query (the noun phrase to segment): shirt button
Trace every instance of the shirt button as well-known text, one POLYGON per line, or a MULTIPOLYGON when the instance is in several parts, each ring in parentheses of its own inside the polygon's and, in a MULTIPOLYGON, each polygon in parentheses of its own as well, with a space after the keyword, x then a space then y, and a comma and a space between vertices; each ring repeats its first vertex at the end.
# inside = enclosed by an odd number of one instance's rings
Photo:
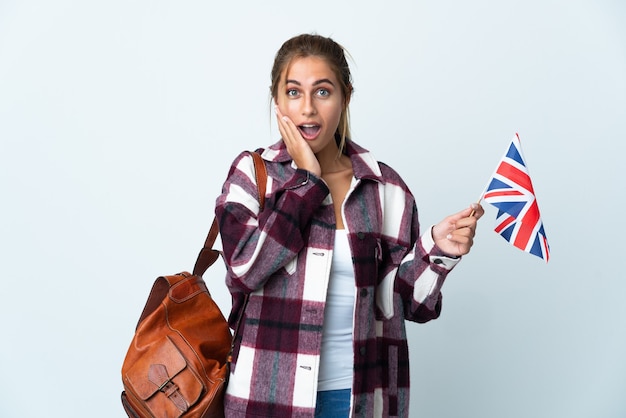
POLYGON ((361 297, 366 297, 368 294, 368 290, 364 288, 360 290, 360 293, 361 297))
POLYGON ((364 240, 365 234, 362 232, 358 232, 357 235, 358 239, 362 240, 363 238, 364 240))
POLYGON ((443 260, 439 259, 435 259, 434 262, 434 263, 440 265, 438 264, 443 264, 443 260))
POLYGON ((359 352, 360 354, 364 356, 367 352, 367 351, 366 347, 360 347, 359 352))

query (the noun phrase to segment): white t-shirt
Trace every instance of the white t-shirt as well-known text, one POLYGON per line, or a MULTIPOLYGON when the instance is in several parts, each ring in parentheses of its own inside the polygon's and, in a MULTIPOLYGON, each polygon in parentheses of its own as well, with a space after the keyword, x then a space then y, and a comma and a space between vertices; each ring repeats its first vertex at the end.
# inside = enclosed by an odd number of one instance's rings
POLYGON ((329 284, 327 294, 322 340, 318 386, 319 391, 343 389, 351 389, 353 378, 353 325, 355 294, 356 290, 353 263, 346 230, 336 230, 329 284))

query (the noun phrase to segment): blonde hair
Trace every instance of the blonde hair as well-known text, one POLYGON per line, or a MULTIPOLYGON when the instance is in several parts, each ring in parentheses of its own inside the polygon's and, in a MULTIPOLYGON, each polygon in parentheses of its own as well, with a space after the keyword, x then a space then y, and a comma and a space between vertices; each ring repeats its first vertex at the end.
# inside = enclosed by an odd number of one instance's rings
POLYGON ((340 45, 330 38, 312 34, 301 34, 286 41, 277 52, 271 72, 271 84, 270 88, 272 100, 276 98, 281 75, 291 64, 296 59, 314 56, 325 60, 339 81, 344 100, 344 107, 340 116, 340 120, 335 135, 340 152, 344 150, 346 139, 350 139, 349 112, 348 106, 353 90, 351 72, 346 57, 347 51, 340 45))

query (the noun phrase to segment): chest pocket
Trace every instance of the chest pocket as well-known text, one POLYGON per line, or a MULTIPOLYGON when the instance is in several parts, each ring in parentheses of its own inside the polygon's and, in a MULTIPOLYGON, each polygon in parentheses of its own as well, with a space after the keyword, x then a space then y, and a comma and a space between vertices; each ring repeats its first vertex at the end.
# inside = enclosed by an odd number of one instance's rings
POLYGON ((378 283, 379 279, 378 274, 382 261, 382 248, 380 239, 374 233, 358 232, 353 235, 352 243, 353 261, 355 269, 356 282, 357 287, 375 287, 378 283))
POLYGON ((376 303, 377 308, 376 316, 381 319, 390 319, 394 314, 393 302, 394 294, 394 285, 397 268, 385 274, 385 269, 383 265, 383 253, 381 239, 374 234, 361 232, 354 234, 353 245, 354 250, 353 258, 357 283, 358 288, 368 288, 375 291, 376 303))

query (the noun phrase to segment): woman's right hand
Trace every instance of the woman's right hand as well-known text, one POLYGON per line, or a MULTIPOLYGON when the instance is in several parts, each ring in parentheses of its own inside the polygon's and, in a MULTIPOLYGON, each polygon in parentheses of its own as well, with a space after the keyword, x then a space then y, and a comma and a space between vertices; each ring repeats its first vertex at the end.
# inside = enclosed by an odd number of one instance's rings
POLYGON ((301 135, 296 125, 286 116, 281 113, 279 107, 275 106, 278 126, 283 140, 286 145, 287 151, 294 161, 298 168, 306 170, 314 174, 319 177, 321 176, 321 167, 315 155, 310 147, 301 135))

